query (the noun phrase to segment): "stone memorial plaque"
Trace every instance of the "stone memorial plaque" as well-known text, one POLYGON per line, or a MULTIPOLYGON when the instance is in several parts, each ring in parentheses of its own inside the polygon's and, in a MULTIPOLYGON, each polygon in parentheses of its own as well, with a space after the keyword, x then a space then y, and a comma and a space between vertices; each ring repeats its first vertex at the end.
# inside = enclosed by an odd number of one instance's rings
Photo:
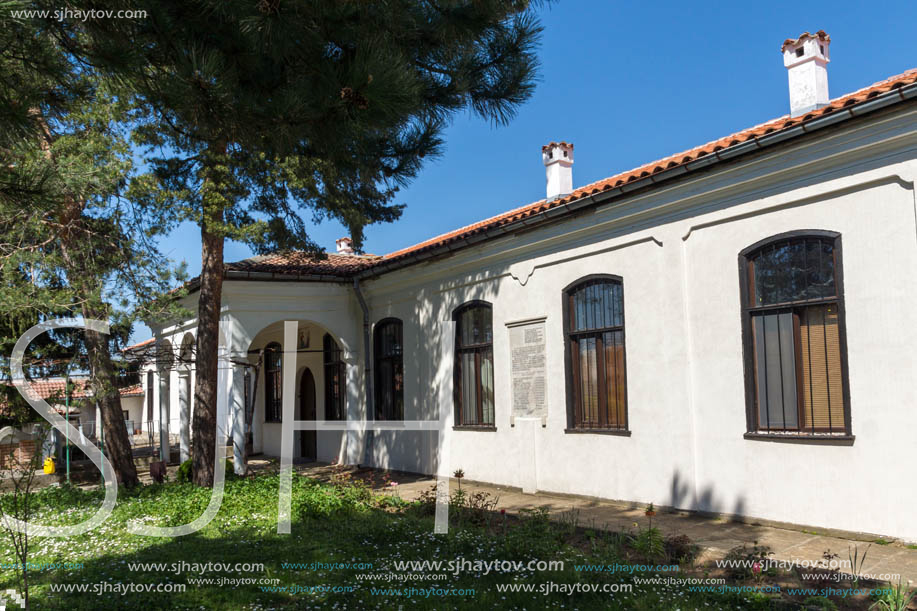
POLYGON ((508 323, 510 340, 513 417, 543 418, 547 417, 546 383, 545 319, 508 323))

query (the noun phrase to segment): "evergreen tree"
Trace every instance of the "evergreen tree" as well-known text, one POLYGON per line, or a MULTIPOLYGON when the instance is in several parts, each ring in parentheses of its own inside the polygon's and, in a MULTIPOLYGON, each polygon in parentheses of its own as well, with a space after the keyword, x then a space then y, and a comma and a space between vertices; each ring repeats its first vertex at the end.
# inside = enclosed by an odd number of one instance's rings
POLYGON ((212 485, 216 434, 217 337, 223 275, 223 246, 226 239, 246 242, 257 252, 299 249, 320 253, 302 217, 333 217, 347 226, 359 250, 366 224, 396 221, 403 207, 393 202, 398 187, 416 176, 424 160, 440 152, 442 132, 452 114, 467 109, 496 124, 507 122, 533 91, 537 62, 534 50, 541 31, 528 0, 398 0, 371 2, 351 0, 191 0, 179 3, 129 1, 66 3, 73 9, 146 10, 145 17, 55 23, 61 40, 75 53, 103 67, 120 80, 124 91, 136 93, 150 109, 134 132, 146 146, 156 183, 148 200, 166 204, 178 220, 192 220, 200 226, 202 246, 196 353, 193 478, 198 485, 212 485))
MULTIPOLYGON (((93 400, 97 403, 108 455, 119 481, 129 486, 138 482, 120 404, 119 364, 112 359, 112 351, 127 338, 133 318, 154 316, 165 302, 158 300, 172 281, 167 264, 148 243, 156 229, 142 226, 129 201, 122 198, 134 169, 122 121, 129 109, 128 100, 114 97, 98 74, 60 47, 40 21, 28 19, 10 20, 2 36, 7 44, 0 50, 0 81, 16 89, 5 89, 0 105, 5 135, 0 151, 0 310, 12 333, 24 331, 25 323, 79 312, 84 318, 111 321, 113 333, 108 337, 90 330, 79 333, 85 352, 81 365, 90 372, 93 400)), ((68 350, 75 355, 80 346, 74 339, 68 350)), ((6 336, 5 344, 15 342, 19 335, 6 336)))

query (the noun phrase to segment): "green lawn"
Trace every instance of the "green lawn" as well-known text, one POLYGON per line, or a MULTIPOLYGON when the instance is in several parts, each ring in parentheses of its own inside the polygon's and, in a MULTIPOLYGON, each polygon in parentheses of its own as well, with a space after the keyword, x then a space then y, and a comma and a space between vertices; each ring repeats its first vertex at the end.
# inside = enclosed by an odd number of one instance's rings
MULTIPOLYGON (((689 593, 687 587, 633 585, 634 577, 619 573, 586 573, 575 571, 574 564, 622 564, 628 556, 620 536, 549 522, 541 511, 512 520, 494 512, 452 509, 453 523, 447 535, 433 535, 432 505, 419 502, 408 505, 393 495, 381 496, 350 482, 320 483, 294 473, 292 534, 276 534, 278 476, 268 474, 230 481, 218 517, 199 533, 180 538, 160 539, 127 534, 125 526, 132 521, 171 526, 190 522, 204 510, 211 491, 184 484, 153 485, 122 495, 112 517, 100 528, 88 534, 68 539, 35 538, 32 563, 83 563, 83 569, 31 571, 33 608, 68 609, 128 608, 141 609, 269 609, 273 608, 406 609, 496 608, 505 609, 567 608, 572 609, 703 609, 770 608, 773 603, 761 595, 689 593), (404 560, 457 560, 478 561, 563 560, 564 570, 489 572, 470 569, 439 579, 429 575, 401 582, 407 571, 396 571, 393 563, 404 560), (534 584, 538 588, 552 582, 569 588, 573 584, 633 584, 631 593, 498 592, 498 584, 534 584), (185 591, 117 594, 111 590, 120 584, 186 585, 185 591), (192 563, 261 563, 265 569, 247 572, 221 571, 200 572, 192 563), (224 581, 218 579, 277 579, 279 586, 320 587, 312 591, 286 592, 266 591, 272 586, 224 581), (282 563, 365 563, 373 568, 283 568, 282 563), (90 590, 110 590, 104 594, 52 592, 53 586, 87 583, 90 590), (131 570, 129 563, 167 563, 162 570, 131 570), (189 581, 200 577, 212 579, 211 585, 198 585, 189 581)), ((102 492, 50 487, 38 493, 42 523, 75 523, 87 518, 101 502, 102 492)), ((1 589, 17 587, 13 570, 0 571, 1 589)), ((15 561, 9 542, 4 539, 0 551, 5 562, 15 561)))

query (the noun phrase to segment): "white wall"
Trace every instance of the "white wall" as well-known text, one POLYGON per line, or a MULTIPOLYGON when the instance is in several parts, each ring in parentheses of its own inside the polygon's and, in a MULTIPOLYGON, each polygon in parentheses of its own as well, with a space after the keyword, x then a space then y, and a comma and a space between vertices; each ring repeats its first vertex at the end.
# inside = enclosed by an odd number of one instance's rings
MULTIPOLYGON (((493 303, 496 432, 449 431, 451 469, 462 468, 470 479, 525 487, 532 453, 537 489, 885 534, 917 540, 917 525, 908 508, 917 504, 917 491, 903 484, 917 456, 911 433, 917 426, 917 391, 906 381, 917 378, 917 319, 911 297, 917 290, 911 270, 917 262, 914 181, 917 176, 913 112, 884 118, 789 149, 629 199, 563 223, 469 249, 438 262, 411 266, 366 283, 374 321, 391 315, 403 318, 405 333, 406 416, 430 411, 438 395, 431 376, 438 353, 438 331, 457 305, 474 298, 493 303), (747 440, 737 259, 740 250, 770 235, 797 229, 825 229, 842 233, 849 376, 854 444, 841 445, 747 440), (631 437, 566 433, 561 290, 571 282, 593 272, 623 276, 625 305, 628 406, 631 437), (549 419, 545 428, 510 427, 511 397, 507 321, 546 316, 549 419)), ((373 452, 380 464, 431 472, 432 453, 416 445, 392 443, 373 452)), ((451 415, 451 400, 440 406, 451 415)))
MULTIPOLYGON (((376 433, 370 453, 374 465, 428 473, 462 468, 470 479, 538 489, 883 534, 917 541, 917 521, 911 519, 917 489, 905 484, 917 455, 912 433, 917 427, 917 392, 910 380, 917 378, 917 319, 911 297, 916 294, 917 232, 915 112, 898 111, 788 147, 628 197, 556 224, 501 239, 362 282, 374 322, 393 315, 404 321, 405 419, 436 419, 443 410, 452 419, 452 358, 441 361, 441 344, 454 308, 473 298, 493 303, 496 432, 446 430, 449 464, 438 466, 434 433, 376 433), (854 443, 846 445, 746 440, 738 262, 738 251, 764 238, 798 228, 833 230, 842 234, 850 397, 854 443), (624 279, 629 436, 567 433, 561 292, 572 281, 592 273, 612 273, 624 279), (548 385, 546 427, 510 426, 511 389, 507 321, 546 316, 548 385)), ((238 357, 272 339, 282 340, 282 320, 310 321, 332 331, 341 343, 348 361, 348 418, 364 417, 361 313, 346 284, 228 281, 224 285, 224 315, 236 322, 233 349, 238 357)), ((279 455, 279 427, 263 423, 263 397, 256 398, 255 449, 279 455)), ((355 434, 319 448, 320 459, 360 460, 361 438, 355 434)), ((321 367, 313 369, 319 398, 323 388, 321 367)))
MULTIPOLYGON (((142 425, 144 402, 144 397, 140 396, 134 397, 121 397, 121 405, 123 410, 128 412, 128 420, 132 421, 134 429, 139 429, 142 425)), ((133 429, 128 433, 133 435, 133 429)))

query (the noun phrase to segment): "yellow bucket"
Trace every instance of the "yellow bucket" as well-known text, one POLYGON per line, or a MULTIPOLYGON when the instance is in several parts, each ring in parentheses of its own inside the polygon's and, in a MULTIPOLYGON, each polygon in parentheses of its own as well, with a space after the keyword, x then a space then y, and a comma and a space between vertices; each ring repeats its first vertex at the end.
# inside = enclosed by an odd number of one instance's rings
POLYGON ((55 461, 53 457, 48 457, 44 460, 43 469, 45 474, 54 474, 56 471, 56 466, 55 461))

